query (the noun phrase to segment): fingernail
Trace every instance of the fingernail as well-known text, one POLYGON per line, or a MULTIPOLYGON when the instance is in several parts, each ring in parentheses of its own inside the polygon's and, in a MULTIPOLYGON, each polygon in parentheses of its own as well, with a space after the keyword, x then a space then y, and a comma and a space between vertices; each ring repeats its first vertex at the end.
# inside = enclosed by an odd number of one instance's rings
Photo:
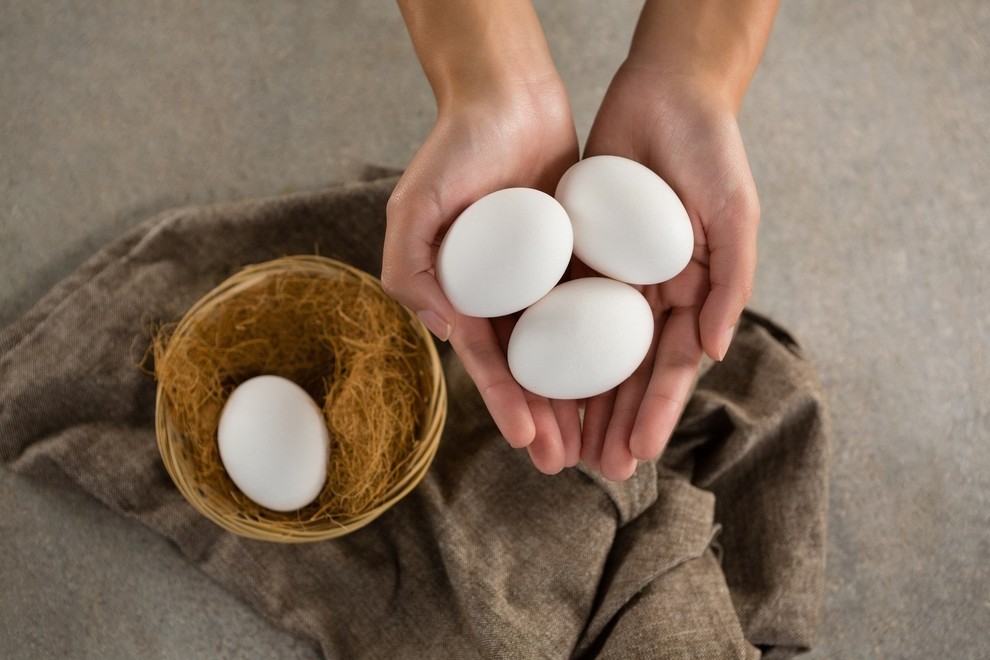
POLYGON ((432 333, 441 341, 447 341, 450 336, 452 328, 450 323, 447 322, 434 312, 430 310, 417 311, 417 315, 432 333))
POLYGON ((734 325, 726 329, 723 333, 720 343, 718 358, 719 362, 723 360, 727 353, 734 335, 735 327, 734 325))

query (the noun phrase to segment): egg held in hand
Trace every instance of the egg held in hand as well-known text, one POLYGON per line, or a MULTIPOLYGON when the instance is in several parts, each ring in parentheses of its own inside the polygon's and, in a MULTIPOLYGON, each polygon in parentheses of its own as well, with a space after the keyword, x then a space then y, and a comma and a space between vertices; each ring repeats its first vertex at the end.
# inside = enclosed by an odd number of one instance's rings
POLYGON ((649 352, 654 332, 653 310, 640 292, 627 284, 606 278, 592 277, 569 281, 558 286, 522 314, 514 328, 509 341, 507 354, 510 371, 520 385, 537 395, 553 399, 581 399, 601 394, 619 385, 633 373, 649 352))
POLYGON ((570 167, 558 184, 555 196, 566 211, 573 225, 574 254, 584 263, 600 274, 634 285, 656 284, 673 278, 685 268, 692 257, 694 246, 693 229, 686 209, 671 187, 653 171, 636 161, 616 156, 603 155, 586 158, 570 167))
POLYGON ((440 245, 436 261, 436 274, 442 290, 456 311, 467 316, 489 318, 507 315, 524 309, 541 298, 557 284, 567 268, 573 248, 572 226, 565 211, 553 197, 535 189, 523 188, 508 188, 491 193, 477 200, 464 210, 449 228, 440 245))
POLYGON ((290 380, 275 375, 264 375, 248 379, 232 391, 221 412, 217 436, 221 461, 232 481, 247 497, 264 507, 282 512, 300 509, 316 499, 326 482, 329 445, 329 433, 321 410, 307 392, 290 380))

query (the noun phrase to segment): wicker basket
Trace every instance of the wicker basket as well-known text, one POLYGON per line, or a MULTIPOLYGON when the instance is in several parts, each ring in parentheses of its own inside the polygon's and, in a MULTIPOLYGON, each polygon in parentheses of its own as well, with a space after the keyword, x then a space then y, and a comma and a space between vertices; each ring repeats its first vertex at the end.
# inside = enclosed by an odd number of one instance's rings
MULTIPOLYGON (((270 520, 246 515, 231 493, 197 483, 191 456, 181 435, 169 418, 167 396, 159 382, 156 401, 156 433, 159 450, 166 469, 182 495, 202 514, 225 529, 247 538, 286 543, 317 541, 342 536, 367 525, 413 490, 426 474, 437 451, 447 412, 446 387, 440 360, 430 334, 420 320, 405 308, 401 309, 419 341, 432 383, 430 392, 426 393, 423 420, 412 456, 405 462, 402 475, 374 507, 359 516, 342 521, 329 516, 285 519, 284 515, 270 520)), ((386 296, 378 279, 337 260, 307 255, 283 258, 247 267, 225 281, 194 304, 178 323, 171 335, 173 339, 190 330, 201 318, 223 302, 256 285, 265 278, 288 271, 314 277, 339 277, 342 273, 374 285, 369 289, 376 295, 386 296)))

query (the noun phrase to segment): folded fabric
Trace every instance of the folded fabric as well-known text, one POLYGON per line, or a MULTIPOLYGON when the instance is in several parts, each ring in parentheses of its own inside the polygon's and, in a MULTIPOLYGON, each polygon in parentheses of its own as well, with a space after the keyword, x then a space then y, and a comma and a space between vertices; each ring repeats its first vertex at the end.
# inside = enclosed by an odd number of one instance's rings
POLYGON ((319 253, 379 273, 386 201, 396 178, 384 177, 309 193, 225 205, 181 208, 158 215, 100 251, 0 335, 0 462, 15 471, 55 482, 73 482, 111 508, 166 536, 203 571, 285 629, 317 641, 328 658, 714 658, 783 657, 809 648, 813 641, 823 589, 829 448, 826 411, 813 368, 789 335, 767 319, 747 311, 726 359, 704 372, 664 458, 642 465, 628 482, 614 484, 580 468, 544 477, 502 439, 453 352, 440 346, 449 389, 449 415, 437 459, 417 490, 369 526, 340 539, 301 545, 284 545, 247 540, 230 534, 198 514, 177 492, 160 461, 154 435, 155 381, 137 368, 151 323, 176 319, 198 298, 245 265, 292 254, 319 253))

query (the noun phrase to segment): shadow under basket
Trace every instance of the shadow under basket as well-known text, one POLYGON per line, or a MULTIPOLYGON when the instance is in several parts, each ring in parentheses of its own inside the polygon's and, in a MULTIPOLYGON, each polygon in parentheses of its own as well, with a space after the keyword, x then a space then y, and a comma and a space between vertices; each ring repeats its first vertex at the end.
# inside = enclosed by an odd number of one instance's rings
POLYGON ((157 443, 164 465, 181 494, 202 514, 225 529, 246 538, 285 543, 315 541, 339 537, 367 525, 412 491, 426 474, 437 451, 447 412, 446 386, 439 357, 430 332, 415 315, 387 295, 376 278, 343 262, 304 254, 245 267, 195 303, 177 324, 163 328, 154 341, 157 443), (220 460, 215 433, 224 401, 238 384, 261 374, 282 375, 303 387, 323 410, 330 434, 327 484, 314 502, 295 512, 274 512, 251 501, 232 483, 220 460))

